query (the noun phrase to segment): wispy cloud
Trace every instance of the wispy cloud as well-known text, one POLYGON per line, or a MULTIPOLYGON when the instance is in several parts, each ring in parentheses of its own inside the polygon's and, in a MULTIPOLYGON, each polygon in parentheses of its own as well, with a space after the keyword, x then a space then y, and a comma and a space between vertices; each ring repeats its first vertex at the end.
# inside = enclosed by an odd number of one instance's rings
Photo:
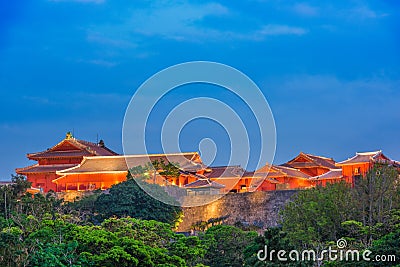
POLYGON ((87 35, 87 39, 89 42, 93 42, 109 46, 111 46, 119 48, 133 48, 137 47, 137 44, 131 41, 124 39, 123 39, 116 37, 110 37, 104 36, 104 34, 97 32, 89 31, 87 35))
POLYGON ((350 18, 363 19, 375 19, 384 17, 389 15, 386 13, 382 13, 378 11, 376 11, 365 5, 361 5, 354 8, 350 9, 346 12, 347 14, 350 18))
POLYGON ((106 67, 110 68, 115 66, 119 64, 116 62, 103 59, 79 59, 75 61, 79 63, 84 63, 96 65, 104 67, 106 67))
POLYGON ((347 80, 341 79, 333 75, 295 75, 283 77, 277 81, 271 83, 272 86, 276 86, 283 95, 290 96, 295 95, 301 97, 307 98, 313 95, 320 98, 323 97, 330 101, 335 100, 353 105, 361 106, 365 104, 373 102, 377 105, 381 105, 388 100, 388 95, 394 96, 391 99, 396 102, 396 106, 400 104, 399 99, 400 94, 397 89, 400 85, 400 80, 396 79, 391 79, 384 76, 375 76, 361 79, 347 80), (344 99, 343 95, 347 95, 344 99), (362 101, 363 98, 365 102, 362 101))
POLYGON ((167 39, 184 40, 199 37, 214 36, 218 35, 218 30, 215 30, 201 26, 201 22, 207 17, 228 15, 229 11, 227 7, 217 3, 195 4, 184 3, 186 4, 175 4, 167 6, 159 6, 151 9, 137 10, 132 14, 132 19, 127 23, 131 26, 131 30, 137 33, 148 36, 160 36, 167 39))
POLYGON ((129 29, 135 33, 145 36, 152 36, 179 41, 200 42, 204 41, 239 40, 250 40, 257 41, 264 40, 266 36, 283 35, 302 35, 308 32, 305 28, 277 24, 255 25, 248 22, 243 22, 250 24, 244 26, 249 30, 223 29, 217 25, 211 26, 205 22, 207 18, 216 17, 223 17, 229 19, 234 19, 231 11, 226 7, 220 4, 215 3, 197 4, 186 4, 174 4, 167 7, 156 7, 149 10, 136 10, 132 15, 132 19, 128 21, 124 28, 129 29))
POLYGON ((294 27, 286 25, 280 25, 270 24, 265 26, 258 32, 258 33, 263 36, 274 35, 303 35, 307 33, 307 30, 303 28, 299 27, 294 27))
POLYGON ((73 2, 82 3, 86 3, 101 4, 105 2, 105 0, 48 0, 51 2, 73 2))
POLYGON ((315 16, 319 14, 319 8, 306 3, 298 3, 293 6, 293 11, 298 14, 304 16, 315 16))
POLYGON ((349 5, 343 6, 339 2, 336 4, 326 4, 322 2, 317 2, 312 4, 305 2, 300 2, 290 6, 286 6, 285 10, 290 10, 296 14, 301 16, 310 17, 333 18, 340 19, 353 20, 378 19, 389 15, 388 13, 378 9, 374 9, 366 3, 361 1, 359 1, 354 4, 349 3, 349 5))
POLYGON ((97 105, 108 105, 108 106, 125 104, 130 101, 131 96, 127 94, 113 93, 101 93, 81 92, 67 92, 61 96, 56 95, 46 96, 38 96, 26 95, 22 96, 22 100, 25 105, 54 106, 61 108, 67 108, 72 106, 77 107, 85 107, 83 106, 92 107, 97 107, 97 105), (66 103, 65 98, 69 98, 66 103))

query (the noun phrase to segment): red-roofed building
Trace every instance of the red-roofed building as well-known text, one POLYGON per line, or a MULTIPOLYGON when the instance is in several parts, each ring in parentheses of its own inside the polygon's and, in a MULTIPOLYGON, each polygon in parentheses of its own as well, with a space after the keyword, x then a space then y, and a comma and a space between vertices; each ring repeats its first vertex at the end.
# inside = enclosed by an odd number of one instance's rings
POLYGON ((357 153, 356 155, 348 159, 341 162, 336 163, 336 166, 342 168, 342 174, 348 183, 354 184, 355 182, 363 176, 372 168, 375 163, 391 164, 396 165, 396 162, 392 160, 388 157, 383 154, 381 150, 378 151, 357 153))
POLYGON ((188 195, 215 195, 220 194, 221 190, 221 189, 225 187, 225 185, 220 184, 209 179, 204 177, 205 178, 199 179, 197 180, 184 186, 188 191, 188 195))
POLYGON ((243 175, 245 171, 239 166, 236 165, 232 166, 217 166, 208 168, 204 174, 205 177, 220 184, 224 185, 224 187, 221 191, 225 193, 230 192, 243 192, 247 191, 248 186, 248 182, 243 175))
POLYGON ((60 177, 55 172, 77 166, 82 161, 85 156, 109 156, 118 155, 116 153, 105 146, 102 139, 98 144, 74 138, 71 133, 67 133, 66 138, 51 148, 41 152, 27 154, 28 159, 37 161, 36 164, 26 167, 16 169, 16 173, 27 176, 27 180, 31 182, 33 188, 40 188, 43 192, 47 192, 51 190, 57 191, 56 184, 51 181, 60 177))
POLYGON ((259 175, 263 175, 266 179, 262 181, 261 185, 257 186, 258 191, 282 190, 293 189, 300 189, 309 188, 313 186, 313 185, 310 179, 311 176, 297 169, 291 167, 275 165, 266 164, 266 165, 254 172, 259 175))
POLYGON ((331 170, 321 175, 315 176, 310 178, 311 181, 314 182, 314 185, 319 185, 326 186, 328 182, 329 183, 333 183, 342 181, 344 178, 342 174, 342 169, 331 169, 331 170))
POLYGON ((60 170, 55 173, 60 177, 52 181, 56 186, 57 192, 62 191, 75 191, 100 189, 102 190, 110 188, 113 185, 125 181, 129 169, 138 166, 145 166, 155 160, 161 160, 165 162, 175 163, 179 166, 180 172, 179 177, 165 177, 158 174, 158 171, 149 175, 148 183, 155 183, 161 185, 175 185, 181 187, 197 180, 203 170, 204 166, 198 153, 196 152, 189 152, 185 153, 157 154, 131 155, 106 156, 94 157, 85 157, 80 164, 68 169, 60 170))
POLYGON ((287 167, 294 168, 310 176, 318 176, 330 171, 331 169, 335 169, 335 161, 331 158, 324 157, 300 152, 300 154, 293 159, 281 165, 287 167))

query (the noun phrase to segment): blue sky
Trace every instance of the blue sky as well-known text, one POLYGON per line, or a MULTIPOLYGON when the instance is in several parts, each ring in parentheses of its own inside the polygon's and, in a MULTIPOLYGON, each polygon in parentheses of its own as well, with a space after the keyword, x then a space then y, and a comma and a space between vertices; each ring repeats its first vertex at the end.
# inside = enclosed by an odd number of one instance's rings
MULTIPOLYGON (((27 165, 26 153, 44 150, 60 141, 72 129, 77 138, 95 141, 97 134, 112 149, 122 153, 121 136, 124 113, 131 97, 140 84, 158 71, 175 64, 196 60, 215 61, 230 65, 248 75, 262 90, 274 114, 277 130, 277 146, 275 163, 281 163, 292 158, 301 151, 332 157, 336 160, 343 160, 359 151, 382 149, 389 156, 400 161, 400 89, 400 5, 393 1, 336 1, 328 4, 321 1, 282 1, 278 0, 252 1, 165 1, 40 0, 36 1, 2 1, 0 8, 0 123, 2 153, 0 167, 0 179, 8 179, 15 168, 27 165)), ((213 135, 222 140, 225 133, 217 125, 211 126, 204 122, 197 122, 183 132, 182 147, 187 150, 198 150, 198 140, 213 135)), ((185 93, 176 93, 184 99, 203 89, 194 86, 185 93)), ((221 140, 220 151, 226 150, 225 143, 221 140)), ((223 159, 217 159, 216 164, 224 163, 223 159)), ((159 152, 155 145, 151 152, 159 152)), ((203 94, 207 94, 210 90, 204 88, 203 94)))

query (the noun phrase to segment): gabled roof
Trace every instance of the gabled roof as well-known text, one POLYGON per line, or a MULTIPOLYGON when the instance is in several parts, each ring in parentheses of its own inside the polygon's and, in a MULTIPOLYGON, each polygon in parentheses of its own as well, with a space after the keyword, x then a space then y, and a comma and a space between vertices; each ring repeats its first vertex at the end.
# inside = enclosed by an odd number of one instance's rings
POLYGON ((42 165, 37 164, 22 168, 18 168, 16 169, 16 173, 20 174, 37 173, 54 173, 54 172, 70 168, 78 165, 76 164, 66 164, 46 165, 42 165))
POLYGON ((273 166, 278 169, 285 174, 285 176, 296 178, 298 178, 307 179, 312 177, 294 168, 283 166, 273 166))
POLYGON ((247 172, 247 174, 242 177, 252 177, 251 186, 249 187, 254 187, 254 186, 259 184, 260 182, 267 181, 271 183, 277 183, 277 184, 281 183, 281 182, 273 178, 276 177, 280 177, 270 172, 268 175, 266 173, 256 172, 247 172))
POLYGON ((242 176, 245 172, 245 170, 239 166, 237 165, 233 165, 235 166, 222 166, 210 167, 211 171, 205 173, 204 175, 208 178, 238 178, 242 176))
POLYGON ((223 188, 226 186, 221 184, 220 184, 216 182, 212 181, 209 179, 200 179, 196 181, 188 184, 183 187, 190 189, 195 188, 219 188, 217 189, 223 188))
POLYGON ((286 163, 282 164, 281 166, 291 167, 294 168, 313 168, 317 167, 324 168, 328 169, 335 168, 335 161, 331 158, 324 157, 322 156, 318 156, 306 153, 300 152, 299 155, 294 158, 286 163))
POLYGON ((196 152, 191 152, 187 153, 161 154, 128 155, 114 156, 105 156, 85 157, 79 165, 75 167, 57 172, 58 175, 87 173, 102 173, 125 172, 130 168, 137 166, 144 166, 152 161, 161 159, 165 162, 177 163, 180 169, 188 168, 193 169, 197 168, 199 169, 203 168, 203 164, 192 161, 193 157, 197 159, 198 153, 196 152))
POLYGON ((267 164, 255 171, 255 174, 267 176, 271 178, 276 177, 281 177, 287 175, 287 174, 280 169, 273 165, 268 164, 270 163, 265 163, 267 164))
POLYGON ((308 179, 310 176, 296 169, 289 167, 272 165, 268 163, 267 162, 264 166, 254 172, 254 174, 253 178, 251 182, 250 188, 254 190, 260 186, 264 181, 268 181, 268 182, 277 184, 282 183, 274 178, 285 177, 290 177, 302 179, 308 179))
POLYGON ((359 163, 378 162, 384 162, 386 163, 393 162, 392 160, 383 154, 381 150, 378 151, 366 152, 359 153, 361 152, 357 152, 356 155, 351 158, 348 159, 341 162, 336 163, 336 166, 350 165, 359 163))
POLYGON ((95 156, 106 156, 119 155, 113 151, 106 147, 102 141, 98 143, 98 144, 82 140, 76 139, 70 136, 66 138, 51 148, 50 148, 45 151, 34 153, 27 153, 27 158, 35 160, 43 158, 59 158, 72 157, 95 156))
POLYGON ((309 178, 312 180, 316 180, 333 179, 338 179, 343 178, 342 171, 342 169, 331 169, 331 170, 321 175, 316 176, 309 178))
POLYGON ((257 174, 264 174, 264 176, 266 176, 270 178, 280 177, 284 176, 289 177, 302 178, 307 179, 312 176, 310 176, 294 168, 288 166, 280 165, 271 165, 267 163, 267 164, 254 172, 257 174))

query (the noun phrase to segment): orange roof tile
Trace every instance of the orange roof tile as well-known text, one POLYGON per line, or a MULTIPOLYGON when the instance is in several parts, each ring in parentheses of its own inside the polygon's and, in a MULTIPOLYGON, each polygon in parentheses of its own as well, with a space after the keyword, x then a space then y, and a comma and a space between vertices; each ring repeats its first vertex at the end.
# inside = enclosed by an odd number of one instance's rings
POLYGON ((321 175, 316 176, 309 178, 312 180, 316 180, 333 179, 338 179, 343 178, 342 171, 341 169, 331 169, 331 170, 321 175))
POLYGON ((59 175, 83 173, 98 173, 121 172, 126 172, 129 168, 137 166, 144 166, 150 162, 156 160, 162 159, 166 162, 177 163, 182 170, 180 166, 184 166, 184 168, 188 168, 193 169, 198 168, 202 168, 202 164, 191 161, 192 158, 197 155, 197 152, 190 152, 188 153, 162 154, 136 155, 106 156, 84 157, 83 161, 78 166, 68 169, 57 172, 59 175))
POLYGON ((335 161, 331 158, 324 157, 322 156, 318 156, 306 153, 300 152, 300 154, 293 159, 281 165, 281 166, 285 166, 295 168, 304 168, 319 167, 331 169, 329 168, 335 168, 335 161), (296 160, 303 158, 307 160, 306 162, 301 162, 296 160))
POLYGON ((226 178, 233 177, 238 178, 236 177, 240 177, 246 172, 240 166, 236 165, 234 166, 222 166, 210 167, 211 171, 204 174, 207 178, 226 178))
POLYGON ((70 157, 93 156, 105 156, 118 155, 117 153, 111 150, 103 145, 105 143, 99 144, 73 138, 63 140, 59 143, 45 151, 34 153, 28 153, 27 156, 30 159, 50 158, 54 157, 58 158, 63 157, 70 157), (62 149, 62 145, 66 145, 76 149, 62 149))
POLYGON ((374 162, 378 162, 383 161, 386 163, 392 163, 393 161, 389 158, 383 154, 381 150, 377 151, 369 152, 357 152, 356 155, 351 158, 348 159, 341 162, 336 163, 336 166, 340 166, 344 165, 360 163, 374 162))
POLYGON ((196 181, 186 185, 183 187, 188 188, 223 188, 226 186, 219 183, 212 181, 208 179, 200 179, 196 181))
POLYGON ((294 168, 283 166, 273 166, 278 169, 284 173, 287 174, 285 175, 291 177, 307 179, 312 177, 294 168))
POLYGON ((70 168, 78 165, 76 164, 67 164, 47 165, 42 165, 36 164, 27 167, 21 168, 16 169, 16 173, 20 174, 37 173, 54 173, 54 172, 70 168))

